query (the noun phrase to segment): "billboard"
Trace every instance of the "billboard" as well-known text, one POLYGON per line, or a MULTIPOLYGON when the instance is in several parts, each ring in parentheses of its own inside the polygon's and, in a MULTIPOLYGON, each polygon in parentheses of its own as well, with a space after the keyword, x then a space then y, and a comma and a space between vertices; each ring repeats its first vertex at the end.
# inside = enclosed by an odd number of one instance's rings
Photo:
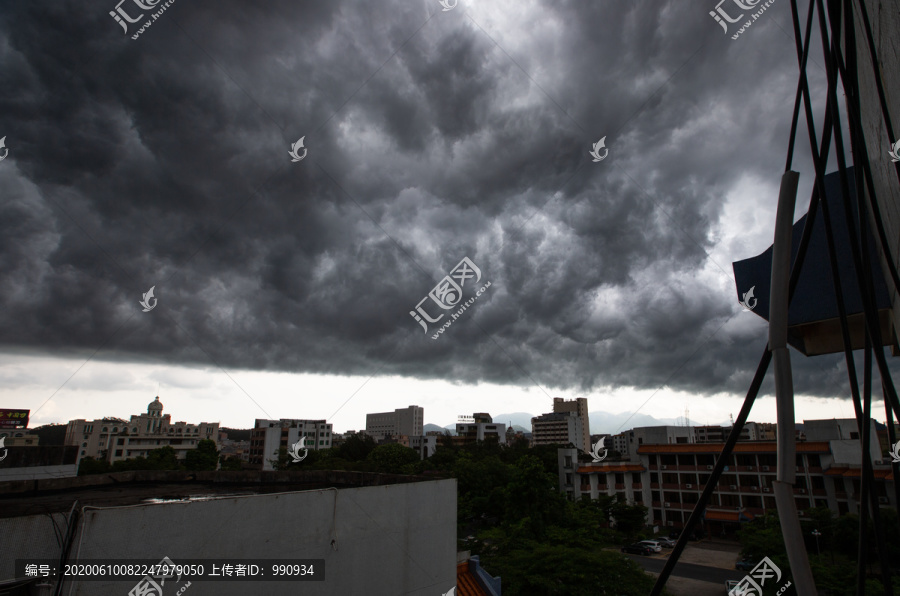
POLYGON ((0 409, 0 429, 5 429, 26 428, 28 424, 30 410, 8 409, 0 409))

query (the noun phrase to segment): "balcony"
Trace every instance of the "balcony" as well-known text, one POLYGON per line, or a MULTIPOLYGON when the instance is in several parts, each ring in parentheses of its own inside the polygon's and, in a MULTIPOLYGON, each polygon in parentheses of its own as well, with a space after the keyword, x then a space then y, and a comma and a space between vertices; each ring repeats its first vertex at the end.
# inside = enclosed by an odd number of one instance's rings
POLYGON ((632 486, 633 490, 642 490, 642 483, 633 483, 632 486))
POLYGON ((674 490, 680 489, 680 485, 676 483, 663 483, 662 486, 663 489, 674 490))
POLYGON ((659 489, 659 483, 650 483, 650 488, 653 489, 659 489))
POLYGON ((580 486, 580 490, 583 492, 590 492, 591 488, 589 484, 581 484, 580 486))
POLYGON ((615 490, 625 490, 625 484, 619 483, 617 483, 613 486, 615 486, 615 490))

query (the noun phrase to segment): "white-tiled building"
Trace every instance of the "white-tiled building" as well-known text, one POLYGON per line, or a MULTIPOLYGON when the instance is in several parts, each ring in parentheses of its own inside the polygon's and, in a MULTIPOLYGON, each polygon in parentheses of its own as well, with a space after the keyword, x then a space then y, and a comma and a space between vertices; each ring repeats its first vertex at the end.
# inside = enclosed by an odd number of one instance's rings
POLYGON ((251 431, 250 450, 249 462, 251 467, 264 470, 274 470, 271 461, 277 459, 277 453, 282 446, 290 451, 291 446, 299 441, 301 437, 305 439, 304 447, 300 449, 322 450, 332 448, 332 425, 323 420, 285 419, 276 420, 256 419, 254 427, 251 431))
POLYGON ((187 451, 196 449, 199 440, 208 439, 216 442, 218 449, 218 422, 214 423, 203 422, 199 424, 191 424, 181 421, 172 423, 170 414, 162 414, 163 406, 158 396, 148 406, 146 414, 132 415, 129 420, 112 417, 92 420, 78 419, 69 422, 66 431, 65 445, 79 445, 78 462, 84 457, 91 457, 112 462, 146 455, 152 450, 170 445, 176 452, 178 458, 183 459, 187 451))

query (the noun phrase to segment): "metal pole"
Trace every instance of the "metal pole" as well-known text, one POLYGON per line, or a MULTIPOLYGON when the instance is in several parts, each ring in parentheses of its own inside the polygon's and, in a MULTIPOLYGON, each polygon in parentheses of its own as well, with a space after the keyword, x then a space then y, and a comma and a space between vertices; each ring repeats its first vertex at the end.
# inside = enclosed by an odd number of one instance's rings
POLYGON ((793 170, 783 174, 778 202, 772 258, 772 276, 770 297, 769 349, 773 358, 777 413, 777 444, 778 456, 777 477, 773 488, 787 554, 798 596, 815 596, 817 592, 804 545, 793 493, 796 474, 796 454, 795 419, 790 354, 787 347, 787 337, 792 226, 799 174, 793 170))

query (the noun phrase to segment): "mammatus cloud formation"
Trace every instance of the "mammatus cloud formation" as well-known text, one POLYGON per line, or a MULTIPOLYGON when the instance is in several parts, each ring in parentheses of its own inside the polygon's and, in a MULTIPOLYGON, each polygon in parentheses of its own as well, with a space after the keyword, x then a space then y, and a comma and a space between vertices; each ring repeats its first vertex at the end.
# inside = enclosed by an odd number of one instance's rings
MULTIPOLYGON (((493 3, 441 11, 438 2, 239 3, 178 0, 135 41, 108 14, 114 2, 33 2, 8 5, 0 15, 4 93, 0 99, 0 130, 12 152, 0 167, 0 342, 9 349, 31 348, 122 360, 155 360, 281 371, 387 375, 564 387, 585 391, 602 386, 669 387, 698 393, 745 392, 765 342, 765 326, 737 303, 729 262, 759 253, 771 242, 771 216, 748 228, 726 214, 737 195, 755 211, 773 214, 788 134, 797 72, 787 3, 770 8, 765 19, 733 42, 697 3, 493 3), (466 255, 493 285, 437 342, 408 313, 466 255), (610 155, 596 164, 587 152, 604 135, 610 155), (153 285, 159 306, 144 314, 138 300, 153 285), (285 154, 302 136, 308 155, 296 164, 285 154)), ((845 378, 836 357, 794 358, 797 392, 845 397, 845 378)), ((794 165, 808 178, 812 170, 804 154, 794 165)), ((822 77, 811 74, 811 83, 822 98, 822 77)))

